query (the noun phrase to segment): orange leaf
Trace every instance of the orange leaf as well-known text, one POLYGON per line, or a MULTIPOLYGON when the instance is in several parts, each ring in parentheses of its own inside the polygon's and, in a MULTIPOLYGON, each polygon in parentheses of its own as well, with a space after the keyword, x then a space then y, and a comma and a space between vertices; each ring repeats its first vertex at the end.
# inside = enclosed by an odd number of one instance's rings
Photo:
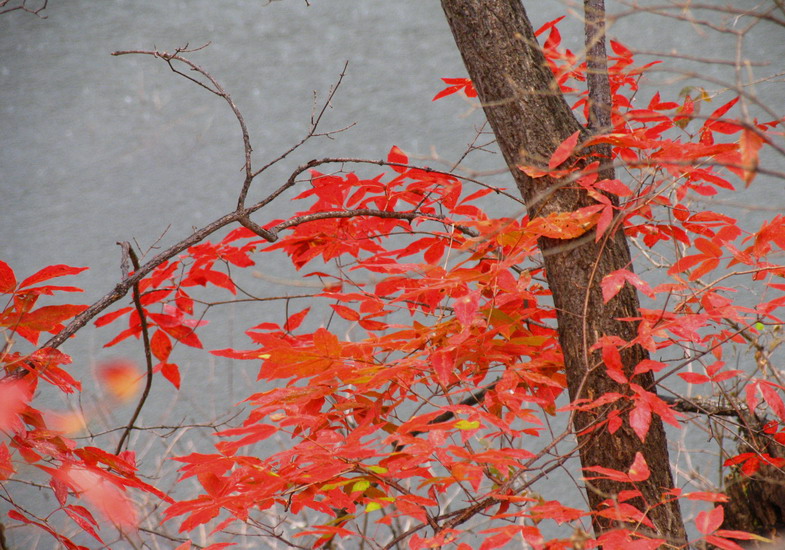
POLYGON ((113 312, 108 313, 97 318, 94 323, 96 327, 100 327, 109 324, 118 318, 127 313, 133 310, 133 308, 129 306, 113 312))
POLYGON ((331 306, 336 313, 342 318, 352 322, 358 321, 361 317, 360 313, 348 307, 336 304, 332 304, 331 306))
POLYGON ((621 197, 631 196, 633 193, 626 184, 617 179, 612 179, 608 180, 601 180, 594 185, 595 188, 614 194, 621 197))
MULTIPOLYGON (((169 326, 159 325, 161 329, 180 342, 191 347, 199 348, 200 349, 203 347, 201 342, 193 328, 183 325, 179 325, 169 326)), ((151 319, 154 316, 150 315, 151 319)))
POLYGON ((284 326, 284 329, 289 332, 296 330, 300 325, 310 310, 310 307, 301 311, 290 316, 284 326))
POLYGON ((82 468, 72 467, 63 469, 59 473, 60 479, 82 495, 92 505, 96 508, 111 522, 121 528, 135 528, 138 524, 137 514, 133 504, 125 492, 98 473, 82 468))
POLYGON ((26 406, 32 398, 33 389, 27 381, 23 380, 5 380, 0 382, 0 430, 5 431, 12 431, 24 427, 18 416, 25 410, 26 406))
POLYGON ((767 383, 761 383, 759 386, 764 399, 774 413, 779 417, 781 421, 785 422, 785 405, 779 394, 767 383))
POLYGON ((460 323, 465 326, 470 326, 478 310, 480 297, 480 291, 474 291, 455 300, 453 307, 457 318, 460 323))
POLYGON ((702 254, 696 254, 683 257, 676 261, 672 267, 668 271, 668 275, 673 275, 687 270, 700 263, 706 259, 706 256, 702 254))
POLYGON ((697 491, 699 492, 694 492, 684 495, 686 499, 693 500, 698 500, 712 502, 725 502, 729 501, 729 497, 723 493, 709 492, 705 492, 697 491))
POLYGON ((745 128, 740 138, 740 143, 741 163, 743 171, 743 180, 748 187, 757 173, 758 161, 758 153, 764 142, 763 138, 757 133, 749 128, 745 128))
POLYGON ((442 78, 443 83, 451 85, 435 95, 432 101, 435 101, 441 98, 458 92, 462 90, 468 98, 478 97, 471 80, 467 78, 442 78))
POLYGON ((597 223, 596 228, 596 233, 595 242, 599 242, 599 241, 607 229, 610 225, 613 219, 613 207, 609 205, 602 209, 601 214, 597 223))
POLYGON ((626 269, 621 269, 613 272, 603 278, 601 285, 604 303, 606 303, 619 293, 625 282, 629 282, 639 290, 648 296, 653 298, 654 294, 649 285, 645 281, 641 280, 638 276, 626 269))
POLYGON ((448 385, 453 374, 454 366, 454 359, 451 353, 444 351, 437 351, 431 355, 431 363, 437 378, 442 385, 448 385))
POLYGON ((7 480, 15 473, 15 469, 11 460, 11 455, 5 443, 0 443, 0 480, 7 480))
POLYGON ((153 335, 150 342, 151 351, 156 358, 160 361, 167 361, 172 349, 172 344, 170 339, 165 332, 159 329, 153 335))
POLYGON ((579 211, 554 213, 544 217, 538 217, 530 221, 525 229, 539 236, 560 239, 573 239, 581 236, 595 226, 599 217, 597 210, 601 209, 602 205, 598 205, 580 209, 579 211))
POLYGON ((701 265, 693 271, 691 273, 687 280, 694 281, 698 279, 707 273, 718 267, 719 263, 719 259, 714 258, 710 258, 701 263, 701 265))
POLYGON ((86 421, 83 415, 80 411, 69 411, 61 413, 50 412, 46 413, 47 425, 60 433, 72 435, 77 434, 86 429, 86 421))
POLYGON ((629 414, 629 419, 630 425, 640 440, 644 443, 648 433, 651 421, 651 407, 649 403, 643 400, 638 400, 636 405, 629 414))
POLYGON ((54 330, 60 323, 77 315, 89 307, 85 305, 80 305, 64 304, 66 305, 48 306, 42 307, 23 316, 20 324, 34 331, 47 332, 54 330))

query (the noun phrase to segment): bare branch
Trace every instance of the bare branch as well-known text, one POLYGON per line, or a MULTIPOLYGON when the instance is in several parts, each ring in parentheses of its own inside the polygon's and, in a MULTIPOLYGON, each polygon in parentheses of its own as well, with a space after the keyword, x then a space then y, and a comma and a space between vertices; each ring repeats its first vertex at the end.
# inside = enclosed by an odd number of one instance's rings
POLYGON ((212 75, 203 68, 186 58, 181 56, 180 53, 198 51, 207 45, 194 49, 178 49, 173 54, 156 50, 133 50, 115 51, 110 55, 117 56, 134 54, 147 55, 162 59, 167 63, 171 70, 225 100, 231 109, 241 128, 244 153, 244 169, 245 177, 238 203, 238 210, 243 208, 245 196, 254 176, 252 166, 252 147, 249 133, 242 114, 230 95, 212 75), (199 80, 190 76, 175 68, 173 61, 178 61, 188 66, 192 70, 202 75, 210 82, 211 86, 207 85, 199 80))
POLYGON ((46 16, 40 14, 47 8, 48 0, 41 0, 41 5, 36 8, 27 7, 27 0, 22 0, 21 4, 11 7, 7 7, 11 0, 0 0, 0 15, 12 12, 17 10, 36 15, 40 18, 46 19, 46 16))
MULTIPOLYGON (((153 367, 149 331, 149 327, 144 309, 141 302, 139 283, 135 282, 132 287, 133 302, 140 320, 146 368, 146 377, 144 390, 134 411, 116 447, 115 452, 116 455, 121 452, 126 441, 147 400, 152 386, 153 372, 153 367)), ((139 262, 135 252, 128 242, 117 243, 122 247, 124 255, 129 256, 135 270, 139 269, 139 262)))
MULTIPOLYGON (((318 133, 316 132, 323 116, 330 105, 338 89, 342 82, 348 67, 348 61, 345 63, 336 83, 331 88, 327 98, 318 114, 311 117, 309 133, 297 143, 253 173, 254 178, 285 158, 313 137, 325 135, 329 136, 333 133, 344 131, 349 127, 340 129, 334 132, 318 133)), ((240 201, 238 201, 238 208, 243 206, 245 198, 245 194, 241 193, 240 201)), ((248 190, 244 189, 245 193, 248 190)))

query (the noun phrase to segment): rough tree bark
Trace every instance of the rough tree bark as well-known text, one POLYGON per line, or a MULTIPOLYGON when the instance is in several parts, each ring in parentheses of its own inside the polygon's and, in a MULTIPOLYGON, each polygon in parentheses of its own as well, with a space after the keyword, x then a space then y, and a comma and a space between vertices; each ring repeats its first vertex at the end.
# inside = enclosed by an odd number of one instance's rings
MULTIPOLYGON (((546 165, 556 147, 575 131, 583 129, 565 101, 537 43, 532 27, 520 0, 441 0, 442 6, 459 49, 501 150, 532 217, 572 211, 594 203, 588 195, 565 182, 545 177, 532 180, 516 166, 520 164, 546 165)), ((636 291, 628 284, 607 304, 603 303, 599 283, 605 275, 622 268, 631 269, 630 253, 624 233, 618 230, 613 238, 595 243, 592 234, 570 242, 543 238, 540 242, 548 282, 558 314, 558 331, 564 358, 571 399, 595 398, 607 392, 627 391, 608 377, 597 353, 589 353, 590 348, 602 335, 616 335, 628 341, 636 337, 636 324, 617 320, 637 315, 639 303, 636 291)), ((646 512, 659 534, 675 545, 686 544, 686 536, 678 502, 662 502, 662 492, 673 487, 666 439, 661 420, 654 416, 645 443, 641 443, 627 422, 613 435, 604 428, 578 437, 582 466, 601 466, 627 471, 638 451, 642 452, 651 471, 651 477, 639 485, 644 499, 631 502, 646 512)), ((594 481, 587 488, 589 504, 594 511, 602 510, 604 501, 631 486, 609 481, 594 481)), ((574 419, 575 431, 580 432, 605 417, 606 410, 578 413, 574 419)), ((628 377, 633 367, 649 355, 643 348, 636 346, 621 352, 628 377)), ((593 526, 596 535, 621 526, 632 527, 617 519, 593 515, 593 526)), ((653 387, 653 376, 648 373, 636 377, 635 382, 644 387, 653 387)), ((604 167, 602 178, 613 177, 613 167, 604 167)), ((599 12, 594 12, 593 19, 596 23, 599 12)), ((605 38, 595 36, 594 43, 605 38)))

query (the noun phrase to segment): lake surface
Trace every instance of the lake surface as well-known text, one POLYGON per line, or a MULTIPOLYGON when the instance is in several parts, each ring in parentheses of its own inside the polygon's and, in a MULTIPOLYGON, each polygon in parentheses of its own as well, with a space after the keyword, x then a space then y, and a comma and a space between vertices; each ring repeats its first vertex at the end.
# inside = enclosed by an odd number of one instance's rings
MULTIPOLYGON (((443 87, 440 78, 466 75, 438 3, 415 0, 319 0, 305 1, 211 0, 66 0, 50 3, 45 20, 21 12, 0 16, 0 236, 0 256, 23 277, 46 265, 59 263, 90 266, 73 284, 85 287, 84 303, 93 302, 111 289, 120 277, 119 241, 136 241, 142 250, 169 245, 233 209, 242 180, 242 145, 237 122, 223 101, 171 72, 162 61, 142 56, 110 57, 114 50, 210 46, 189 56, 221 82, 242 111, 252 137, 257 167, 278 155, 305 136, 314 105, 321 105, 348 60, 348 70, 322 124, 322 130, 349 128, 330 139, 313 140, 254 185, 251 201, 281 183, 300 162, 328 156, 384 158, 393 144, 416 157, 439 157, 449 164, 459 158, 484 120, 469 102, 456 97, 432 103, 431 97, 443 87)), ((219 416, 255 383, 255 368, 184 351, 182 364, 190 369, 178 401, 164 383, 158 383, 143 421, 200 422, 219 416)), ((734 60, 737 45, 732 36, 705 33, 698 27, 648 13, 620 19, 610 33, 635 49, 734 60)), ((750 67, 751 74, 735 75, 731 66, 673 59, 668 66, 709 76, 708 91, 719 91, 738 76, 746 81, 783 70, 784 29, 765 23, 753 30, 742 44, 741 55, 771 65, 750 67)), ((723 199, 729 212, 754 222, 759 216, 785 210, 781 180, 761 176, 748 191, 723 199)), ((205 347, 243 346, 242 330, 254 320, 281 320, 283 308, 276 303, 252 310, 229 306, 210 319, 222 329, 212 332, 205 347)), ((75 372, 88 372, 96 361, 118 355, 142 357, 135 343, 104 351, 101 346, 117 329, 85 330, 63 348, 76 358, 75 372)), ((269 281, 294 277, 285 263, 264 265, 264 277, 244 280, 260 297, 297 293, 302 289, 269 281)), ((697 83, 695 78, 664 70, 644 81, 639 97, 647 103, 654 87, 676 94, 684 85, 697 83)), ((575 8, 573 2, 539 1, 527 3, 535 27, 575 8)), ((746 89, 779 112, 783 113, 782 77, 746 89)), ((152 460, 170 444, 183 453, 205 443, 184 439, 147 442, 144 456, 152 460)), ((93 432, 125 421, 130 404, 100 411, 93 432)), ((565 42, 578 51, 583 28, 573 12, 561 26, 565 42)), ((471 155, 465 163, 476 171, 502 168, 500 155, 471 155)), ((20 532, 10 540, 34 548, 38 538, 20 532)), ((253 218, 260 222, 286 214, 286 200, 274 212, 253 218)), ((553 478, 556 490, 573 486, 572 480, 553 478)), ((504 175, 488 180, 499 185, 511 185, 504 175)), ((783 171, 782 160, 771 158, 768 166, 783 171)), ((608 8, 618 13, 628 8, 610 1, 608 8)), ((741 18, 728 22, 741 29, 748 21, 741 18)))

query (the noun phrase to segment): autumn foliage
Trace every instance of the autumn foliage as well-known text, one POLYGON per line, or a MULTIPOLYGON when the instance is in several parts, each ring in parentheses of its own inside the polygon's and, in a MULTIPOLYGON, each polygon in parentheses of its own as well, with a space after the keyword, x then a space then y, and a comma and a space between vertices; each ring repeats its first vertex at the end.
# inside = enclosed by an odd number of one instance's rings
MULTIPOLYGON (((165 457, 178 462, 181 482, 197 480, 198 493, 169 495, 136 464, 134 449, 114 449, 107 438, 86 445, 51 425, 34 396, 43 384, 69 394, 82 389, 67 355, 40 342, 87 309, 81 304, 40 305, 50 297, 76 293, 80 268, 52 265, 22 280, 0 261, 5 378, 0 384, 0 473, 11 520, 36 525, 69 549, 85 547, 85 536, 67 538, 61 526, 63 516, 100 544, 111 526, 132 534, 148 512, 133 505, 142 493, 185 538, 179 548, 192 548, 190 537, 205 525, 214 550, 235 542, 241 526, 288 544, 314 548, 344 540, 352 548, 375 540, 375 546, 495 548, 520 539, 535 548, 624 548, 657 548, 666 542, 648 533, 646 511, 629 504, 650 472, 641 455, 626 472, 597 467, 584 470, 584 479, 609 478, 630 486, 598 512, 570 506, 537 481, 560 468, 576 451, 569 427, 554 432, 552 420, 568 418, 571 412, 621 403, 596 429, 616 431, 625 417, 643 442, 654 414, 678 431, 689 417, 675 408, 671 394, 630 383, 622 368, 620 350, 639 344, 657 358, 637 364, 635 372, 654 371, 659 382, 678 392, 724 397, 729 409, 766 420, 764 433, 779 446, 785 443, 783 388, 762 342, 782 325, 785 217, 777 214, 756 228, 701 206, 690 197, 730 193, 755 183, 760 151, 782 133, 780 121, 753 121, 738 115, 739 97, 713 97, 709 116, 696 117, 695 99, 637 96, 639 78, 655 63, 639 66, 625 46, 611 41, 610 72, 614 107, 612 132, 587 139, 576 132, 543 165, 518 167, 533 177, 556 173, 596 199, 590 207, 531 220, 528 216, 492 217, 483 210, 488 201, 511 201, 510 213, 521 211, 513 192, 415 164, 400 148, 392 147, 375 175, 337 169, 332 159, 311 163, 307 182, 298 184, 297 214, 260 223, 276 241, 238 224, 217 242, 204 240, 159 263, 138 284, 126 305, 100 312, 93 324, 116 329, 107 347, 131 338, 150 351, 152 384, 170 384, 175 391, 187 374, 178 364, 176 345, 202 348, 201 332, 210 329, 200 310, 199 293, 210 287, 234 296, 238 289, 230 273, 285 255, 303 276, 322 284, 311 300, 277 322, 266 320, 245 329, 245 345, 208 352, 258 367, 258 383, 239 406, 243 415, 215 435, 211 451, 165 457), (608 376, 630 390, 572 403, 564 401, 565 378, 549 291, 543 281, 538 238, 603 240, 621 230, 638 246, 636 262, 658 268, 620 269, 599 282, 607 303, 628 283, 649 299, 633 320, 639 328, 633 342, 605 336, 598 345, 608 376), (55 500, 46 516, 14 497, 13 480, 32 467, 41 471, 55 500), (640 525, 640 530, 621 528, 595 539, 583 530, 592 512, 640 525), (624 179, 601 180, 593 144, 609 143, 624 179), (752 348, 753 365, 728 365, 726 355, 731 347, 752 348), (265 514, 302 519, 295 529, 263 522, 265 514), (741 287, 756 289, 755 301, 738 299, 741 287)), ((663 499, 705 502, 693 522, 694 539, 730 550, 756 535, 723 527, 725 495, 717 490, 664 489, 663 499)), ((550 66, 564 92, 575 98, 573 108, 586 118, 583 63, 561 47, 557 19, 539 30, 550 66)), ((149 375, 122 361, 100 369, 101 382, 116 399, 132 399, 149 375)), ((785 460, 760 449, 723 448, 724 469, 751 476, 763 465, 782 468, 785 460)), ((455 94, 477 97, 468 79, 447 77, 434 100, 455 94)))

